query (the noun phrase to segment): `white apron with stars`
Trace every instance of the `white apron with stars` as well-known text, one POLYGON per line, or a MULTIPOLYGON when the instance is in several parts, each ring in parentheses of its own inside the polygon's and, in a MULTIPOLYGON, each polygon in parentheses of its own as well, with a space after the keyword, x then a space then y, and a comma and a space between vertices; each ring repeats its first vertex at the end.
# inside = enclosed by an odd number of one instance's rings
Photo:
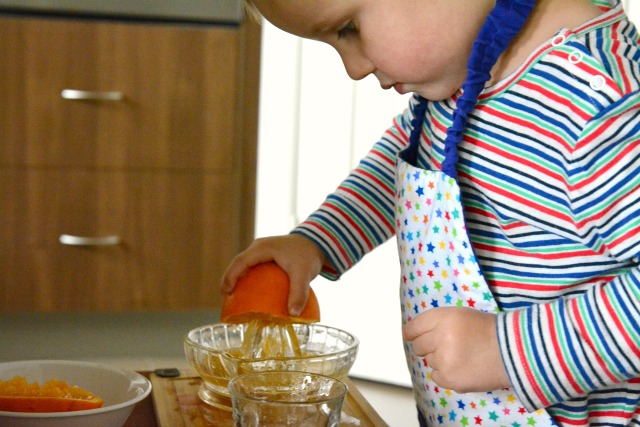
MULTIPOLYGON (((396 168, 396 192, 395 215, 398 250, 401 263, 401 289, 402 319, 403 325, 428 309, 449 306, 466 307, 487 312, 499 311, 490 289, 483 277, 467 234, 461 202, 459 187, 455 179, 440 171, 430 171, 415 167, 398 157, 396 168)), ((410 344, 404 343, 405 351, 418 407, 431 426, 534 426, 539 427, 556 425, 546 411, 542 410, 529 414, 509 388, 485 393, 470 393, 460 394, 437 386, 430 378, 431 369, 422 358, 415 355, 410 344)))

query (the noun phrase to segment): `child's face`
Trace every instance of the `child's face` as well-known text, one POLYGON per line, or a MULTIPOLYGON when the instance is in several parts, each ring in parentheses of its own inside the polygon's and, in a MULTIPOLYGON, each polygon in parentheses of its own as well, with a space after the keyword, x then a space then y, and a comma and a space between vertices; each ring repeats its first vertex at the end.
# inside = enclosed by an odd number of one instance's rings
POLYGON ((449 97, 461 86, 466 75, 466 65, 472 45, 485 18, 495 4, 495 0, 252 0, 267 20, 284 31, 306 38, 328 43, 337 50, 350 77, 356 81, 373 73, 385 89, 393 87, 400 93, 417 92, 428 99, 437 100, 449 97))

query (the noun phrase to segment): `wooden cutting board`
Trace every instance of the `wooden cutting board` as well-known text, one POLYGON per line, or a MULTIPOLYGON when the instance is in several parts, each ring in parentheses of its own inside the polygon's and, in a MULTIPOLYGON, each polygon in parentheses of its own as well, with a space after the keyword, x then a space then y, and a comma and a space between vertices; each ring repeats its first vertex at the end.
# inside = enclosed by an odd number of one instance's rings
MULTIPOLYGON (((188 370, 180 370, 180 376, 171 378, 161 377, 153 373, 149 374, 153 387, 153 398, 158 426, 163 427, 204 427, 208 426, 223 427, 233 427, 233 421, 231 411, 206 404, 196 395, 203 380, 195 372, 188 370)), ((344 383, 348 384, 349 391, 343 405, 340 427, 389 427, 375 411, 358 390, 354 383, 347 379, 344 383)))

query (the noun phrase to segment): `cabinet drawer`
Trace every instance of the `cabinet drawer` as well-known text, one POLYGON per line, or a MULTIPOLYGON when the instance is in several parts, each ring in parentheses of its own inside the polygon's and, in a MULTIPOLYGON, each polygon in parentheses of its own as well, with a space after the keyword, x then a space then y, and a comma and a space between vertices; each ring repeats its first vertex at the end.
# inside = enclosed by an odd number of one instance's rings
POLYGON ((0 171, 0 255, 0 311, 49 311, 175 309, 213 308, 220 306, 218 281, 231 258, 241 249, 238 238, 240 228, 248 226, 239 222, 233 212, 237 212, 239 201, 228 189, 233 187, 228 175, 177 172, 173 173, 67 171, 6 169, 0 171), (119 244, 68 246, 59 242, 60 236, 65 234, 80 237, 99 237, 118 236, 119 244))
POLYGON ((215 172, 227 171, 233 158, 237 111, 239 30, 235 27, 165 25, 103 21, 79 21, 68 19, 28 19, 0 16, 0 76, 4 109, 0 107, 0 165, 197 169, 215 172), (62 90, 80 91, 86 99, 63 99, 62 90))

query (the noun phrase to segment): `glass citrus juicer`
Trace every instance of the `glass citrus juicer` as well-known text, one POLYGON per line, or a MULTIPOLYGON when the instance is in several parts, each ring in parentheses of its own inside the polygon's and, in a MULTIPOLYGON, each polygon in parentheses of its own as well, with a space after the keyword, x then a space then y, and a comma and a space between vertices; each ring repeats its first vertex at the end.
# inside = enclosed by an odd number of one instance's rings
POLYGON ((307 304, 298 318, 291 318, 288 313, 287 302, 289 287, 288 275, 274 263, 265 263, 252 268, 240 278, 233 292, 225 297, 221 315, 221 323, 202 326, 188 332, 184 339, 185 354, 192 367, 203 379, 198 395, 207 404, 228 409, 231 405, 227 387, 230 379, 242 374, 267 371, 301 371, 324 375, 339 379, 346 378, 355 360, 359 342, 357 338, 345 331, 316 323, 320 320, 319 306, 315 293, 311 289, 307 304))

